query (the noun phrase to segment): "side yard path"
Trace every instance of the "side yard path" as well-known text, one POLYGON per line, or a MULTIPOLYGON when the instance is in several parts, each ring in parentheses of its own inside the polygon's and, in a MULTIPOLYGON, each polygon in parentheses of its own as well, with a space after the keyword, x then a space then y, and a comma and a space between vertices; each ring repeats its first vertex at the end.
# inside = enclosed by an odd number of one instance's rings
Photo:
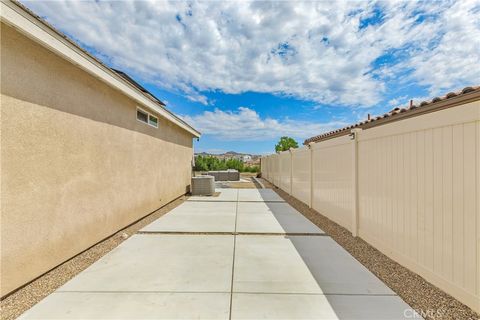
POLYGON ((220 189, 217 197, 191 197, 164 216, 143 227, 134 235, 22 315, 21 319, 193 319, 400 319, 409 318, 413 311, 402 299, 316 225, 307 219, 271 189, 220 189))
POLYGON ((333 239, 351 254, 357 260, 366 267, 426 319, 435 320, 476 320, 480 319, 480 315, 468 307, 428 282, 418 275, 402 266, 379 251, 360 238, 354 238, 349 231, 312 209, 303 203, 282 190, 273 186, 272 184, 264 179, 260 179, 266 188, 271 188, 288 203, 324 231, 333 239))

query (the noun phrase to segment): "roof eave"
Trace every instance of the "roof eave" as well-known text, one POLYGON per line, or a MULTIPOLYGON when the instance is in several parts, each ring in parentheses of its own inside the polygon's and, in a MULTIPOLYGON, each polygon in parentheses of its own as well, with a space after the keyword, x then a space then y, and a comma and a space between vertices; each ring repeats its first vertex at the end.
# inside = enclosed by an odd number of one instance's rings
POLYGON ((199 138, 201 133, 158 103, 153 101, 145 95, 136 87, 123 78, 118 74, 81 48, 57 30, 42 20, 21 4, 15 1, 2 1, 0 3, 0 17, 1 21, 11 26, 34 41, 38 43, 99 79, 115 89, 120 91, 145 107, 156 113, 190 133, 195 137, 199 138))

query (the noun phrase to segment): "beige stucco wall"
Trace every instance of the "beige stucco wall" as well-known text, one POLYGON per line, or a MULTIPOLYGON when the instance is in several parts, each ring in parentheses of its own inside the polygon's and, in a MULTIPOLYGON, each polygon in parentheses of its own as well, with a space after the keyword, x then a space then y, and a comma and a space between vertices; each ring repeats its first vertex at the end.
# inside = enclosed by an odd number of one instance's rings
POLYGON ((2 296, 24 284, 115 232, 185 193, 190 182, 192 151, 192 135, 172 123, 160 118, 158 130, 135 120, 137 103, 10 28, 1 24, 1 284, 2 296))

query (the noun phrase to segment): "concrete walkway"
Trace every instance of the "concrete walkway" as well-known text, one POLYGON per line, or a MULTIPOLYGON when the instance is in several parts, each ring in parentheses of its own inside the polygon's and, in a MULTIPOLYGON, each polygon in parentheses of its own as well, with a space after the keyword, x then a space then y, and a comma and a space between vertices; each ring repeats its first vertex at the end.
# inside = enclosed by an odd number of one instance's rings
POLYGON ((404 314, 411 315, 410 307, 326 234, 269 189, 220 189, 219 197, 190 197, 186 202, 143 229, 24 314, 21 318, 28 319, 325 319, 404 319, 404 314))

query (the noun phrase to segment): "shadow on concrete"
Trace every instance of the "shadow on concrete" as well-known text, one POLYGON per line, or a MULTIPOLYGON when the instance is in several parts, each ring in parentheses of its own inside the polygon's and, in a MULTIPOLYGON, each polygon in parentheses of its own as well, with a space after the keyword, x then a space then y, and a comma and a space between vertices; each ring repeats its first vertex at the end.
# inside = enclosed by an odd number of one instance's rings
MULTIPOLYGON (((323 236, 295 235, 298 231, 298 220, 292 219, 291 216, 300 215, 312 225, 314 224, 287 203, 265 202, 279 223, 287 234, 286 238, 293 245, 327 299, 339 319, 404 319, 414 311, 408 305, 372 273, 331 238, 327 235, 323 236), (290 207, 285 210, 285 206, 290 207)), ((416 319, 422 319, 417 315, 416 319)))
POLYGON ((325 232, 319 228, 304 216, 292 207, 286 202, 265 202, 265 203, 275 218, 284 230, 286 234, 304 233, 321 234, 325 234, 325 232))

